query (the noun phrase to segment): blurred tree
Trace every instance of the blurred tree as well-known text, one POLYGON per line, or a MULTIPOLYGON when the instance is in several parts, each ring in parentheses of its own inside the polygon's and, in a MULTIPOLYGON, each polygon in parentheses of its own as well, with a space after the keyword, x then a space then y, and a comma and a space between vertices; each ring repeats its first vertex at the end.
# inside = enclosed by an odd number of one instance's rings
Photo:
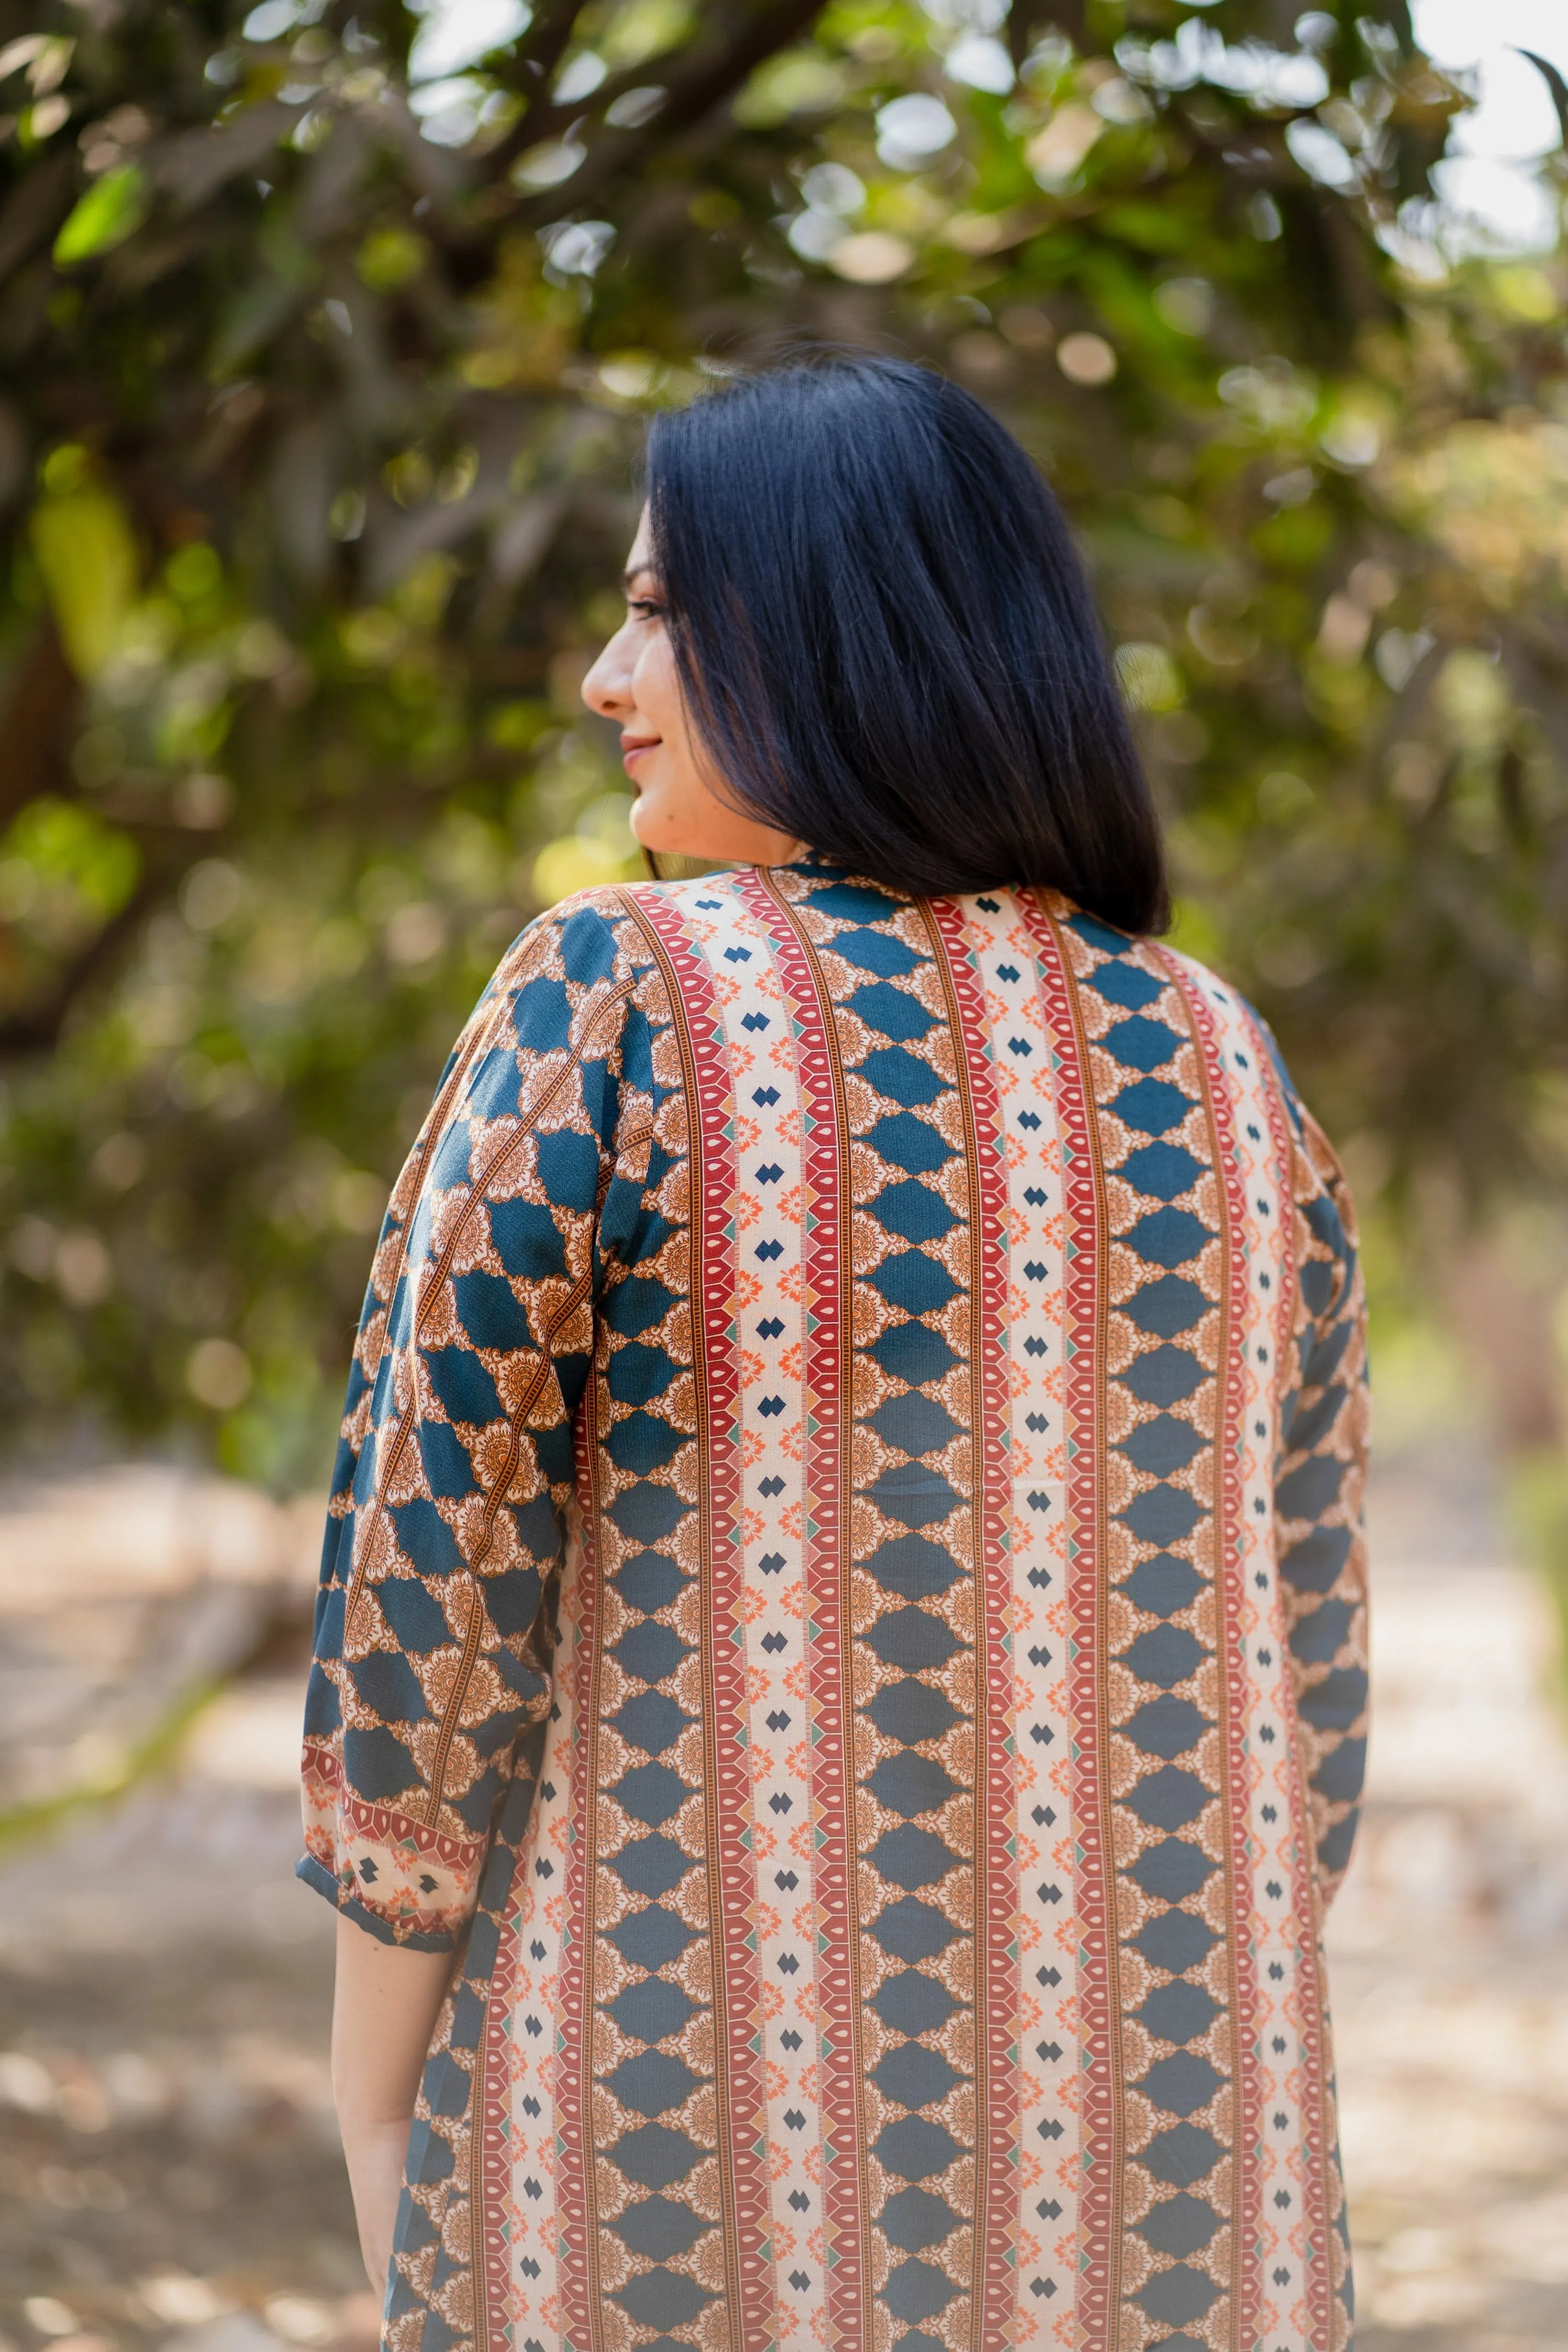
POLYGON ((1563 1143, 1568 544, 1547 497, 1568 487, 1559 265, 1445 257, 1428 176, 1465 95, 1415 52, 1403 0, 1297 12, 1269 0, 37 0, 0 11, 0 650, 6 719, 0 803, 0 1043, 5 1060, 0 1406, 12 1430, 185 1433, 248 1474, 296 1484, 321 1462, 379 1204, 456 1026, 506 940, 536 905, 630 867, 624 781, 574 695, 591 646, 613 624, 640 421, 794 330, 930 357, 994 403, 1051 472, 1083 534, 1173 829, 1185 893, 1181 937, 1252 987, 1372 1188, 1477 1197, 1548 1166, 1563 1143))

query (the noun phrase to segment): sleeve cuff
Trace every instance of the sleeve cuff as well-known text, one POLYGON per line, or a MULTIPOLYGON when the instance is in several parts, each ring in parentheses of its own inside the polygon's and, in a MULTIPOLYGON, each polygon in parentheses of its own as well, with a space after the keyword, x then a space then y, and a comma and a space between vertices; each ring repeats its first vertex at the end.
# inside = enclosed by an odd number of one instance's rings
POLYGON ((360 1799, 346 1786, 340 1760, 329 1751, 307 1741, 303 1780, 305 1852, 296 1874, 384 1942, 433 1951, 453 1950, 475 1907, 487 1841, 452 1837, 386 1807, 360 1799))
POLYGON ((458 1938, 455 1931, 445 1929, 427 1931, 414 1929, 400 1933, 390 1920, 372 1909, 355 1895, 342 1887, 331 1871, 314 1856, 306 1853, 295 1864, 295 1877, 331 1904, 340 1916, 350 1919, 377 1940, 390 1947, 440 1953, 455 1950, 458 1938))

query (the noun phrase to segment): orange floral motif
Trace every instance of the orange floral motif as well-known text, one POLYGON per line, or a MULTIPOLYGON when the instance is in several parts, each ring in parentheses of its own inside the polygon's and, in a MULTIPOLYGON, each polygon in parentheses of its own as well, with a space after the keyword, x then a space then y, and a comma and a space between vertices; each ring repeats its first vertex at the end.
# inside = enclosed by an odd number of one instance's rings
POLYGON ((385 2352, 757 2347, 1152 2343, 1159 2337, 1345 2352, 1350 2306, 1318 1921, 1349 1856, 1363 1734, 1362 1309, 1353 1219, 1339 1171, 1247 1005, 1202 967, 1039 890, 918 901, 806 859, 795 866, 589 892, 542 918, 509 952, 454 1054, 378 1243, 334 1479, 305 1757, 306 1879, 374 1935, 455 1956, 412 2139, 385 2352))

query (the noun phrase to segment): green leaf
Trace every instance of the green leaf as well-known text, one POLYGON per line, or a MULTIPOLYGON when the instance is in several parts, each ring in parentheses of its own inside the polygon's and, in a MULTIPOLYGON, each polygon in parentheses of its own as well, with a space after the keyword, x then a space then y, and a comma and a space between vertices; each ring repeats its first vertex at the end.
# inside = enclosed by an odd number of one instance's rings
POLYGON ((105 173, 80 198, 58 233, 52 257, 60 267, 70 267, 113 247, 133 233, 146 215, 145 174, 137 166, 128 165, 105 173))
POLYGON ((121 630, 136 593, 140 568, 133 531, 123 509, 109 488, 93 484, 62 496, 43 498, 34 509, 30 520, 31 543, 68 661, 79 678, 91 679, 102 668, 118 646, 121 630))

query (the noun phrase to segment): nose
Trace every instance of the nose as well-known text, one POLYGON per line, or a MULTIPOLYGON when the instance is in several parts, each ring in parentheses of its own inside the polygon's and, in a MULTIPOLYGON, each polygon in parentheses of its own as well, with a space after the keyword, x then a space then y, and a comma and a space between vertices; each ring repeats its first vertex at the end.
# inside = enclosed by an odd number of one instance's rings
POLYGON ((635 705, 631 687, 631 664, 625 626, 610 638, 583 679, 581 695, 588 709, 603 718, 622 721, 635 705))

